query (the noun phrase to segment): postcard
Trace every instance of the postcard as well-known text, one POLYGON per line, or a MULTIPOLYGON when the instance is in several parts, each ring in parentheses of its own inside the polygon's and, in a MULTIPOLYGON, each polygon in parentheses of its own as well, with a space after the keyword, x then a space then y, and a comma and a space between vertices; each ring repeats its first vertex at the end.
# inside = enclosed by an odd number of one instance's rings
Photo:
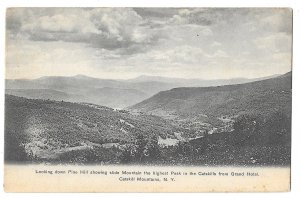
POLYGON ((130 7, 83 8, 49 7, 13 7, 6 10, 6 56, 4 136, 5 151, 4 190, 8 192, 281 192, 290 191, 292 84, 292 8, 212 8, 188 7, 176 8, 158 7, 154 8, 130 7))

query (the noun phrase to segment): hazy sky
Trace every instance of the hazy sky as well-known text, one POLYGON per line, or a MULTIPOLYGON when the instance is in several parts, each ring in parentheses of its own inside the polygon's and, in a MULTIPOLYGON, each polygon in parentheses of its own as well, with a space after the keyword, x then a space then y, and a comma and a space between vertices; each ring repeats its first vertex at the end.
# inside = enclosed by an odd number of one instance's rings
POLYGON ((140 75, 151 75, 175 77, 208 79, 242 77, 252 78, 284 73, 291 70, 292 14, 290 9, 230 9, 192 8, 173 9, 165 8, 161 9, 155 8, 37 8, 16 8, 7 10, 7 31, 6 78, 36 78, 42 76, 61 75, 68 76, 80 74, 102 78, 131 78, 140 75))

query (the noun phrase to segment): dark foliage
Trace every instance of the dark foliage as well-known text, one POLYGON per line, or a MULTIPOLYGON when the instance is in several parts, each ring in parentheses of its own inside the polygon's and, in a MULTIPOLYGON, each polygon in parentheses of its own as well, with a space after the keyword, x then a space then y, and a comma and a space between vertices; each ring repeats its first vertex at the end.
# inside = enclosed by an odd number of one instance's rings
POLYGON ((201 165, 209 166, 216 165, 262 166, 269 165, 281 165, 285 166, 290 164, 291 130, 291 103, 290 76, 286 75, 274 79, 241 85, 237 85, 207 88, 180 88, 161 93, 149 100, 145 108, 155 108, 156 111, 172 109, 174 115, 166 119, 156 116, 143 113, 136 115, 124 110, 117 110, 93 104, 82 104, 59 101, 29 99, 6 95, 5 102, 5 162, 41 162, 79 164, 124 164, 201 165), (158 140, 167 138, 181 140, 175 146, 160 146, 158 140))
POLYGON ((120 157, 121 164, 122 163, 145 163, 143 164, 150 163, 156 161, 160 158, 160 150, 156 136, 151 136, 153 137, 147 138, 141 134, 139 134, 136 138, 136 140, 134 144, 126 145, 120 157))

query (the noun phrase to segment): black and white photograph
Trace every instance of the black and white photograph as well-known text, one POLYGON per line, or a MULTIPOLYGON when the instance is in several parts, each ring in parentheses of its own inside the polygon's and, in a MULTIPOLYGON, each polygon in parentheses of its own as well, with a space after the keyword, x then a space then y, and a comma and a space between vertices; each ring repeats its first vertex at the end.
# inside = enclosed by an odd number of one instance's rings
POLYGON ((292 76, 292 48, 293 10, 289 8, 250 8, 134 7, 81 7, 66 8, 60 7, 16 7, 6 9, 5 113, 4 120, 4 162, 8 165, 63 165, 91 166, 186 167, 278 167, 289 168, 291 163, 292 76))
POLYGON ((260 8, 256 9, 212 8, 99 8, 12 8, 7 10, 7 40, 5 98, 5 160, 9 163, 47 163, 177 165, 213 166, 218 165, 255 166, 275 165, 288 166, 290 162, 291 112, 291 70, 292 10, 286 9, 260 8))

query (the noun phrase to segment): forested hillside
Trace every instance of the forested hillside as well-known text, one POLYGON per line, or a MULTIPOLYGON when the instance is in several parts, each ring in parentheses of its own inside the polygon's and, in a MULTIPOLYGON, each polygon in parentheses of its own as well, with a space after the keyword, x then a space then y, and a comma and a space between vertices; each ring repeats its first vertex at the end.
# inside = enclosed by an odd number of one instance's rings
POLYGON ((126 110, 118 110, 90 103, 76 103, 61 101, 23 98, 10 95, 5 95, 5 158, 6 162, 25 163, 63 163, 88 164, 92 163, 123 164, 186 165, 213 166, 211 165, 242 166, 290 165, 291 133, 291 73, 271 79, 243 84, 214 87, 196 88, 177 88, 162 92, 126 110))
POLYGON ((121 144, 131 143, 135 141, 137 136, 142 134, 145 139, 155 136, 164 136, 177 130, 169 122, 156 116, 142 115, 137 116, 129 114, 125 111, 119 111, 106 107, 87 103, 81 104, 59 101, 29 99, 8 95, 6 95, 5 102, 5 152, 7 160, 17 160, 24 157, 24 161, 27 156, 33 156, 37 158, 57 158, 59 154, 68 151, 86 149, 92 146, 109 146, 108 143, 121 144))
POLYGON ((243 113, 254 113, 267 114, 279 110, 279 109, 288 114, 291 112, 291 73, 286 74, 275 78, 260 81, 242 84, 211 87, 188 87, 176 88, 166 91, 161 92, 148 99, 128 108, 133 111, 143 112, 156 115, 165 116, 171 115, 181 117, 194 117, 200 114, 204 114, 208 116, 218 117, 223 116, 232 116, 243 113))

